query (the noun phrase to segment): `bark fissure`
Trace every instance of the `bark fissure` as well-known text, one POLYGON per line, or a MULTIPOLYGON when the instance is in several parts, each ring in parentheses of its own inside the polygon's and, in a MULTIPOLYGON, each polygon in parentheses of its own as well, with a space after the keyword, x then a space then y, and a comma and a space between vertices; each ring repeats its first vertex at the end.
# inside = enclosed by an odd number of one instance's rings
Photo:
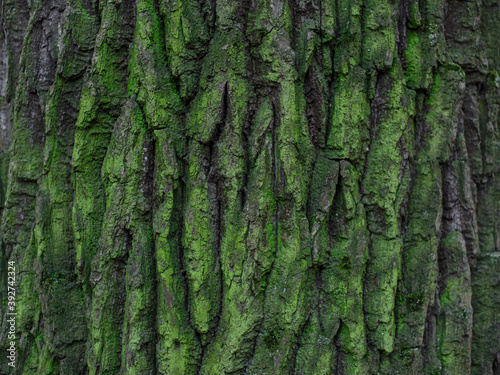
MULTIPOLYGON (((272 137, 272 152, 273 174, 273 185, 274 215, 274 236, 275 246, 274 250, 276 254, 279 248, 279 222, 280 208, 279 185, 278 153, 277 127, 279 126, 278 122, 277 111, 274 102, 272 102, 272 112, 273 114, 271 127, 272 137)), ((274 260, 268 274, 268 280, 266 284, 268 285, 269 277, 273 270, 274 260)))

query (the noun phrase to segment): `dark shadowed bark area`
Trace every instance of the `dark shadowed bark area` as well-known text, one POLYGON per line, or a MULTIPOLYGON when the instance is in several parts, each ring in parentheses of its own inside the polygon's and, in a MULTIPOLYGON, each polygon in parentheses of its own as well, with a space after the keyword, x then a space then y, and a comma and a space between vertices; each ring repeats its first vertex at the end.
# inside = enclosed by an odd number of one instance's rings
POLYGON ((419 375, 500 375, 500 77, 500 0, 0 0, 0 270, 0 373, 49 375, 186 374, 419 375), (15 288, 15 369, 8 364, 9 288, 15 288), (8 277, 8 265, 15 264, 15 284, 8 277))

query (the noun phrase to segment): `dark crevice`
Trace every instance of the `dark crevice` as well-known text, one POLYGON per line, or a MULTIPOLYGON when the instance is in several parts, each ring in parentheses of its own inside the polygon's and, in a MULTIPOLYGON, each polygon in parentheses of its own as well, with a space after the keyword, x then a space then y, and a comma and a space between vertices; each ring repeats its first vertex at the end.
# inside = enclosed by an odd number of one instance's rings
POLYGON ((238 9, 238 20, 241 20, 243 28, 242 33, 243 31, 243 38, 246 39, 246 32, 248 24, 248 16, 250 15, 250 11, 252 6, 252 0, 241 0, 239 1, 240 5, 238 9))
MULTIPOLYGON (((176 244, 177 252, 177 256, 179 267, 179 274, 184 286, 183 291, 184 310, 186 315, 188 324, 195 336, 201 348, 202 348, 202 338, 200 333, 195 328, 192 322, 190 311, 189 286, 189 282, 186 269, 185 260, 185 250, 183 244, 183 240, 185 231, 184 224, 186 204, 186 193, 187 187, 184 178, 187 172, 187 166, 186 162, 182 162, 182 170, 180 178, 177 180, 178 186, 174 191, 174 205, 172 209, 172 215, 175 219, 172 223, 172 229, 168 234, 172 233, 172 242, 176 244)), ((198 372, 201 367, 201 360, 200 362, 198 372)))
POLYGON ((252 121, 255 112, 255 108, 251 104, 247 107, 250 113, 245 121, 243 126, 241 140, 242 146, 244 153, 244 164, 245 171, 242 180, 241 188, 239 192, 240 202, 240 209, 243 213, 247 200, 249 178, 251 166, 250 148, 249 141, 251 134, 252 129, 251 128, 252 121))
MULTIPOLYGON (((147 159, 143 158, 143 171, 147 171, 143 177, 143 182, 144 190, 143 194, 149 201, 149 212, 146 220, 149 227, 148 229, 151 236, 150 249, 147 255, 152 261, 151 270, 150 270, 153 280, 151 280, 152 290, 154 296, 158 296, 158 283, 156 257, 156 250, 153 226, 155 193, 154 184, 156 169, 156 141, 152 130, 148 128, 147 131, 147 138, 148 138, 146 150, 147 159)), ((150 316, 152 317, 149 323, 152 325, 153 338, 147 343, 151 347, 152 355, 152 360, 157 364, 157 344, 159 335, 157 318, 157 303, 155 303, 155 297, 150 297, 153 302, 152 306, 153 312, 150 316)), ((146 121, 145 113, 143 112, 143 119, 146 121)), ((154 366, 154 374, 156 374, 156 366, 154 366)), ((143 111, 143 110, 141 106, 138 107, 143 111)))
POLYGON ((323 266, 318 266, 315 275, 315 283, 317 294, 317 301, 316 308, 318 316, 318 323, 322 334, 327 334, 326 330, 323 323, 322 312, 322 307, 324 302, 323 287, 322 275, 324 268, 323 266))
POLYGON ((208 182, 212 182, 216 181, 218 176, 216 171, 217 163, 216 145, 226 125, 228 114, 228 84, 226 81, 224 88, 222 99, 221 112, 221 121, 218 123, 216 125, 208 145, 208 159, 205 165, 205 174, 208 182))
POLYGON ((322 25, 323 13, 322 0, 319 0, 319 27, 320 45, 319 49, 320 57, 320 63, 322 70, 324 70, 323 51, 323 23, 322 25))
POLYGON ((43 147, 45 140, 45 116, 43 115, 39 99, 39 96, 35 89, 30 88, 28 91, 28 110, 30 122, 33 127, 33 142, 38 146, 43 147))
MULTIPOLYGON (((250 146, 249 142, 252 132, 252 126, 255 114, 257 110, 257 100, 253 96, 247 104, 247 109, 248 113, 245 120, 242 131, 242 146, 244 150, 245 168, 240 195, 241 203, 240 205, 242 212, 247 200, 249 176, 251 167, 252 165, 250 153, 250 146)), ((249 18, 253 9, 253 0, 243 0, 243 8, 245 12, 242 16, 243 20, 243 34, 246 56, 246 65, 248 77, 248 82, 253 86, 255 79, 254 65, 252 61, 250 45, 251 47, 251 41, 247 33, 248 28, 249 18)), ((254 91, 254 86, 253 88, 248 91, 254 91)))
MULTIPOLYGON (((360 8, 360 19, 363 24, 365 23, 365 16, 366 8, 367 6, 365 2, 362 2, 360 8)), ((360 34, 361 34, 360 39, 360 45, 363 46, 365 45, 365 36, 366 32, 365 27, 361 27, 360 34)), ((363 62, 364 60, 364 48, 360 48, 360 57, 359 61, 363 62)), ((349 13, 352 14, 352 4, 353 3, 349 2, 349 13)))
POLYGON ((492 364, 492 375, 500 375, 500 352, 499 350, 496 354, 492 364))
POLYGON ((137 21, 137 11, 136 2, 132 0, 124 0, 124 2, 120 4, 118 13, 120 13, 123 20, 122 28, 128 31, 123 41, 124 42, 119 49, 123 56, 124 60, 120 66, 121 70, 123 71, 126 78, 124 81, 124 85, 125 89, 127 86, 130 72, 128 68, 131 54, 130 51, 133 43, 135 26, 137 21))
POLYGON ((213 21, 214 19, 213 28, 213 32, 212 36, 213 34, 214 36, 216 31, 219 26, 217 20, 217 0, 212 0, 213 12, 213 21))
POLYGON ((486 142, 481 142, 481 139, 485 139, 487 134, 488 134, 487 127, 488 122, 489 118, 488 113, 488 102, 486 98, 486 87, 483 85, 479 85, 478 89, 479 103, 480 108, 483 107, 479 114, 479 125, 480 139, 479 144, 481 155, 482 164, 482 168, 481 172, 483 177, 480 183, 481 185, 485 185, 487 180, 488 175, 485 169, 487 164, 486 161, 486 156, 487 152, 486 147, 486 142))
POLYGON ((212 13, 212 17, 210 26, 211 36, 211 40, 215 34, 215 33, 217 26, 217 0, 205 0, 209 2, 210 2, 211 9, 212 13))
MULTIPOLYGON (((154 162, 155 158, 156 149, 156 143, 151 129, 147 128, 146 130, 147 136, 147 140, 143 148, 144 155, 142 169, 143 173, 139 182, 142 194, 152 203, 154 200, 154 178, 156 166, 154 162)), ((146 115, 141 105, 137 103, 139 109, 140 109, 143 119, 143 120, 147 125, 147 120, 146 115)), ((153 213, 151 209, 149 216, 152 223, 152 217, 153 213)))
POLYGON ((438 299, 439 297, 437 291, 436 292, 435 301, 433 305, 428 306, 423 335, 423 339, 420 353, 423 361, 423 368, 427 367, 427 364, 431 364, 431 354, 436 352, 437 336, 437 317, 439 313, 439 304, 438 299))
MULTIPOLYGON (((262 308, 264 309, 268 289, 270 282, 270 278, 275 266, 277 253, 279 245, 278 241, 279 219, 278 187, 277 156, 277 139, 276 129, 278 125, 277 122, 279 121, 277 117, 278 116, 274 100, 271 101, 273 113, 271 124, 272 148, 272 153, 271 157, 273 166, 273 199, 275 203, 275 211, 273 216, 274 238, 275 241, 274 248, 275 253, 269 270, 265 276, 266 278, 265 287, 263 295, 263 304, 262 308)), ((253 358, 255 354, 256 344, 250 358, 253 358)), ((259 334, 262 329, 262 325, 259 329, 259 334)), ((263 316, 265 316, 265 312, 263 309, 263 316)))
MULTIPOLYGON (((336 82, 336 75, 334 71, 332 71, 332 75, 330 81, 328 85, 328 90, 327 111, 326 109, 327 116, 326 123, 325 136, 323 148, 327 149, 328 145, 328 141, 331 130, 332 124, 332 117, 334 109, 334 90, 336 82)), ((330 55, 331 59, 330 63, 333 70, 335 66, 335 50, 334 41, 332 40, 330 44, 330 55)))
MULTIPOLYGON (((241 142, 244 153, 244 157, 245 169, 239 194, 240 200, 240 210, 243 212, 247 200, 249 176, 251 167, 250 145, 249 141, 251 137, 253 120, 257 109, 256 106, 256 101, 253 97, 247 104, 247 115, 244 122, 241 134, 241 142)), ((243 0, 243 4, 242 8, 245 12, 239 16, 243 18, 243 37, 247 59, 246 69, 247 67, 248 80, 252 85, 255 79, 254 72, 254 66, 251 57, 251 52, 249 49, 251 42, 247 34, 248 23, 249 21, 248 17, 250 16, 252 7, 252 0, 243 0)))
POLYGON ((471 170, 472 178, 476 184, 480 184, 482 179, 483 169, 478 170, 471 159, 477 159, 477 154, 481 153, 481 164, 484 164, 484 159, 483 146, 481 140, 481 116, 480 107, 484 105, 484 87, 483 89, 478 85, 469 83, 466 88, 463 102, 464 120, 464 125, 463 132, 465 139, 469 166, 471 170))
POLYGON ((335 375, 344 375, 344 372, 342 364, 343 364, 342 357, 340 337, 340 332, 342 328, 343 322, 340 322, 340 324, 337 331, 335 336, 333 339, 335 350, 334 354, 335 368, 335 375))
MULTIPOLYGON (((338 40, 340 39, 341 35, 340 23, 339 10, 339 0, 334 0, 334 4, 335 24, 334 23, 335 30, 335 39, 338 40)), ((332 43, 332 48, 334 45, 334 43, 332 43)), ((334 50, 334 48, 331 49, 334 50)))
POLYGON ((392 80, 388 73, 381 73, 376 76, 375 91, 374 96, 370 103, 369 130, 370 135, 369 150, 374 139, 377 137, 378 128, 378 124, 382 121, 387 114, 388 110, 388 98, 390 94, 393 84, 392 80))
POLYGON ((1 5, 0 12, 1 10, 0 27, 1 28, 3 35, 3 40, 2 42, 6 44, 8 39, 7 35, 8 35, 5 25, 5 0, 1 0, 1 5))
POLYGON ((405 239, 408 231, 409 221, 409 207, 411 186, 416 174, 416 169, 411 160, 409 151, 404 148, 407 142, 403 142, 400 149, 403 149, 402 176, 404 175, 405 171, 408 175, 408 187, 406 191, 406 194, 401 203, 399 211, 398 224, 401 235, 402 243, 400 263, 401 267, 400 278, 397 283, 397 287, 395 295, 394 314, 395 327, 399 327, 399 320, 400 316, 399 312, 400 304, 397 302, 402 298, 403 292, 401 289, 403 286, 402 280, 406 271, 405 239))
POLYGON ((321 142, 321 136, 323 132, 321 128, 324 121, 320 117, 322 112, 321 107, 323 100, 323 98, 318 89, 316 80, 315 80, 313 71, 314 69, 314 61, 305 74, 305 78, 303 88, 306 101, 306 112, 308 124, 309 137, 316 150, 321 147, 322 144, 327 142, 321 142))
POLYGON ((279 213, 280 207, 278 194, 279 174, 278 166, 277 143, 277 129, 278 123, 277 112, 276 107, 274 102, 272 102, 273 113, 272 128, 271 126, 272 136, 272 146, 273 174, 273 199, 275 203, 274 223, 275 229, 275 257, 277 253, 279 246, 279 213))
MULTIPOLYGON (((113 294, 115 303, 109 306, 101 306, 101 313, 109 314, 108 320, 111 320, 110 325, 119 332, 120 337, 128 333, 123 332, 123 324, 125 317, 127 281, 127 266, 130 254, 133 244, 133 235, 129 229, 122 227, 113 233, 114 240, 113 246, 118 250, 121 255, 110 259, 104 267, 109 269, 110 275, 109 279, 112 283, 113 288, 113 294)), ((102 271, 96 257, 94 260, 93 271, 93 287, 98 289, 98 283, 103 279, 102 271)), ((117 345, 118 357, 120 357, 123 349, 123 344, 120 339, 120 344, 117 345)), ((103 366, 102 362, 96 362, 95 366, 103 366)), ((103 361, 103 357, 99 359, 103 361)))
POLYGON ((273 174, 273 189, 272 193, 275 204, 275 209, 273 217, 274 237, 275 244, 274 245, 274 251, 275 251, 272 263, 269 270, 266 275, 266 288, 264 291, 264 296, 263 300, 266 300, 267 289, 269 285, 270 277, 274 268, 276 260, 276 256, 279 246, 278 237, 279 239, 279 213, 278 190, 278 184, 277 159, 276 130, 277 117, 276 108, 274 102, 272 102, 273 116, 271 125, 272 145, 272 152, 273 174))
MULTIPOLYGON (((408 230, 409 222, 410 218, 408 213, 410 198, 415 187, 418 175, 416 160, 414 155, 418 155, 418 150, 423 142, 423 135, 425 127, 424 117, 423 113, 424 109, 424 103, 425 93, 421 91, 417 92, 416 105, 416 113, 420 113, 421 115, 413 119, 414 127, 414 142, 415 144, 413 153, 409 155, 408 161, 409 175, 409 179, 407 193, 405 199, 406 205, 402 204, 402 211, 404 209, 401 221, 401 230, 403 238, 403 242, 404 244, 408 230)), ((405 254, 403 245, 402 258, 402 269, 404 274, 406 270, 405 254)))
MULTIPOLYGON (((456 154, 441 166, 442 180, 442 207, 443 209, 441 227, 441 241, 448 236, 449 233, 454 230, 461 231, 460 218, 457 184, 456 176, 454 174, 452 164, 456 159, 456 154)), ((444 250, 441 244, 438 248, 438 270, 439 270, 437 282, 438 292, 440 296, 446 288, 446 282, 448 275, 447 253, 445 248, 444 250)), ((453 153, 454 155, 456 152, 456 146, 453 153)))
POLYGON ((209 29, 210 39, 213 37, 215 29, 216 4, 216 0, 196 0, 199 5, 199 9, 201 9, 203 20, 203 24, 207 25, 208 31, 209 29))
MULTIPOLYGON (((371 204, 372 194, 367 194, 363 187, 363 183, 367 174, 368 163, 367 162, 369 151, 372 147, 373 142, 377 139, 379 130, 378 125, 384 118, 388 111, 388 98, 393 83, 388 73, 382 72, 374 74, 371 78, 375 80, 375 88, 373 96, 370 102, 369 127, 369 142, 363 162, 362 167, 363 169, 359 184, 362 195, 362 201, 364 205, 367 219, 366 230, 367 228, 367 241, 366 245, 368 254, 365 266, 365 271, 363 277, 363 304, 362 308, 365 319, 369 315, 366 310, 368 304, 370 279, 373 277, 370 270, 373 265, 373 239, 374 233, 380 232, 384 233, 386 230, 385 210, 376 204, 371 204)), ((376 361, 380 360, 380 350, 376 346, 372 340, 368 339, 367 343, 376 361)), ((372 332, 367 326, 367 334, 372 332)), ((372 338, 369 334, 367 338, 372 338)))
POLYGON ((133 236, 129 228, 123 228, 122 230, 124 237, 124 250, 123 255, 117 258, 116 259, 122 263, 124 268, 126 270, 130 253, 132 251, 133 243, 133 236))
MULTIPOLYGON (((413 155, 418 155, 420 151, 425 144, 425 141, 428 136, 430 131, 426 125, 425 118, 429 111, 428 107, 425 103, 425 99, 428 93, 426 90, 416 90, 417 94, 416 101, 416 112, 420 115, 415 118, 414 135, 415 142, 414 151, 413 155)), ((413 168, 416 178, 415 159, 412 164, 413 164, 414 168, 413 168)))
POLYGON ((408 43, 408 38, 407 25, 409 20, 410 12, 410 0, 400 0, 399 2, 398 17, 397 21, 398 23, 396 31, 396 45, 399 58, 403 67, 406 67, 405 51, 407 47, 408 43))
MULTIPOLYGON (((469 186, 463 188, 462 191, 466 192, 470 192, 470 196, 466 196, 465 202, 461 199, 460 203, 462 218, 462 233, 465 241, 469 263, 472 269, 476 261, 478 251, 479 253, 477 220, 476 216, 477 210, 477 204, 474 199, 472 191, 473 189, 475 172, 474 167, 470 162, 471 157, 470 154, 473 153, 476 147, 481 148, 481 136, 479 132, 481 120, 481 114, 479 110, 479 105, 478 96, 480 92, 478 85, 469 83, 466 87, 458 124, 458 129, 459 134, 463 134, 465 142, 465 150, 459 150, 457 157, 461 160, 465 159, 468 167, 466 168, 470 174, 470 178, 462 182, 469 186)), ((481 156, 483 167, 486 160, 485 155, 481 152, 481 156)))
MULTIPOLYGON (((198 368, 196 373, 200 373, 204 349, 202 344, 203 340, 202 335, 196 329, 192 321, 191 314, 191 305, 189 295, 189 280, 187 275, 187 271, 185 257, 185 249, 183 245, 183 241, 185 234, 185 227, 184 225, 185 219, 187 192, 187 187, 188 161, 184 158, 180 157, 178 160, 180 165, 180 171, 178 179, 176 180, 177 184, 173 191, 173 202, 169 234, 168 238, 175 252, 178 264, 178 276, 183 285, 183 289, 182 300, 188 327, 194 334, 198 345, 201 350, 198 368)), ((187 150, 189 146, 189 139, 185 136, 185 149, 187 150)), ((175 344, 176 348, 180 343, 176 340, 175 344)))
MULTIPOLYGON (((312 187, 312 183, 311 183, 308 189, 307 197, 306 206, 305 212, 308 223, 309 232, 310 238, 310 246, 311 261, 314 262, 313 247, 314 238, 311 235, 312 228, 313 224, 313 219, 312 196, 312 192, 311 194, 312 187)), ((311 170, 309 173, 309 181, 313 181, 314 175, 314 168, 316 164, 317 160, 317 156, 314 160, 312 167, 311 165, 311 170)))
MULTIPOLYGON (((308 127, 308 132, 310 140, 314 147, 314 158, 309 172, 308 173, 308 180, 312 181, 314 176, 314 172, 320 151, 322 147, 321 137, 324 133, 322 130, 322 124, 325 122, 320 118, 322 101, 323 97, 320 94, 315 80, 313 74, 314 61, 306 72, 303 89, 306 100, 306 111, 308 127)), ((310 183, 307 195, 306 210, 306 215, 309 225, 309 230, 312 229, 312 199, 311 193, 312 185, 310 183)), ((311 248, 311 255, 312 253, 312 246, 311 248)), ((324 143, 326 144, 326 139, 324 143)))
MULTIPOLYGON (((178 250, 178 258, 180 275, 184 285, 185 295, 184 301, 185 305, 185 310, 189 319, 189 312, 190 310, 188 294, 189 286, 186 268, 184 260, 184 249, 183 245, 184 229, 184 221, 186 185, 183 178, 178 179, 179 186, 173 192, 174 196, 173 200, 174 202, 172 210, 172 215, 177 219, 171 223, 173 227, 171 233, 175 234, 173 240, 176 241, 178 250)), ((183 176, 187 170, 185 164, 183 164, 183 176)), ((189 321, 191 328, 195 331, 191 321, 189 321)))
POLYGON ((292 27, 291 32, 291 46, 294 51, 296 51, 297 39, 297 32, 298 28, 297 25, 299 25, 298 18, 299 18, 298 11, 296 8, 295 0, 288 0, 288 3, 291 14, 291 21, 292 25, 294 25, 297 27, 292 27))
MULTIPOLYGON (((370 149, 371 151, 372 144, 377 135, 378 128, 377 125, 386 112, 387 108, 387 97, 391 88, 392 83, 388 73, 382 73, 375 76, 375 89, 373 98, 370 102, 369 127, 369 138, 368 145, 366 150, 367 152, 364 156, 362 163, 363 171, 360 180, 360 185, 364 181, 367 174, 367 169, 368 165, 367 160, 367 156, 370 149)), ((369 210, 367 207, 367 217, 369 214, 370 209, 376 209, 376 207, 371 207, 369 210)), ((360 186, 360 190, 365 198, 362 186, 360 186)), ((371 233, 369 224, 367 228, 371 233)))
POLYGON ((310 322, 311 315, 313 310, 312 309, 306 312, 307 316, 306 316, 303 324, 302 327, 299 327, 299 331, 297 336, 296 347, 294 351, 293 357, 290 370, 290 374, 292 374, 296 375, 297 373, 297 360, 299 351, 301 347, 301 343, 302 339, 305 335, 307 329, 310 322))
MULTIPOLYGON (((167 56, 166 47, 165 25, 165 21, 160 9, 160 5, 159 0, 153 0, 153 4, 155 11, 160 23, 160 29, 159 31, 160 35, 160 39, 162 42, 160 47, 165 60, 166 61, 168 60, 167 56)), ((177 92, 179 92, 178 87, 177 88, 177 92)))
MULTIPOLYGON (((217 272, 220 278, 219 282, 221 290, 219 302, 219 312, 216 316, 213 328, 211 330, 211 338, 215 337, 220 321, 220 312, 222 311, 224 282, 221 267, 221 246, 223 235, 224 209, 224 193, 223 189, 224 181, 224 177, 218 172, 218 154, 217 145, 222 134, 227 125, 228 119, 230 115, 229 110, 229 89, 227 81, 224 86, 223 96, 222 94, 221 121, 215 127, 214 131, 208 145, 208 152, 207 159, 205 163, 205 173, 207 181, 207 192, 212 212, 212 227, 215 235, 213 247, 217 261, 214 272, 217 272)), ((203 361, 204 352, 210 341, 207 341, 202 348, 202 359, 203 361)))
POLYGON ((336 189, 328 215, 328 224, 327 222, 329 240, 329 244, 328 248, 330 249, 334 247, 336 243, 336 238, 338 238, 341 226, 343 222, 342 218, 344 215, 346 210, 345 203, 343 197, 343 178, 341 173, 339 173, 338 178, 336 189))

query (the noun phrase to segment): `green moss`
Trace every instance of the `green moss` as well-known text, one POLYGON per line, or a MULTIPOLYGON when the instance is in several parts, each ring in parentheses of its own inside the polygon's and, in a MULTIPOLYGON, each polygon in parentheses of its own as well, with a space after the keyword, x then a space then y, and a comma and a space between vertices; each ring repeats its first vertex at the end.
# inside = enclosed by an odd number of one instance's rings
POLYGON ((334 71, 339 72, 344 75, 360 64, 362 47, 362 14, 363 5, 361 1, 339 0, 336 7, 336 14, 338 22, 336 37, 338 38, 336 48, 339 52, 334 55, 334 71))
POLYGON ((161 4, 160 9, 161 16, 165 23, 164 36, 166 51, 168 57, 169 67, 174 77, 176 77, 179 83, 179 94, 182 99, 190 99, 194 97, 198 88, 199 80, 199 73, 201 65, 201 59, 208 51, 207 45, 211 36, 210 32, 212 13, 215 9, 210 6, 204 7, 198 2, 193 0, 178 0, 161 4))
POLYGON ((405 69, 405 74, 407 86, 412 89, 427 88, 433 83, 432 70, 437 65, 436 56, 436 47, 433 41, 437 34, 437 29, 429 26, 429 27, 408 31, 408 44, 404 54, 406 60, 405 69))
POLYGON ((137 4, 138 15, 134 39, 135 40, 128 66, 129 72, 128 87, 129 95, 134 95, 144 110, 149 127, 156 129, 168 127, 173 138, 179 143, 180 114, 184 111, 184 106, 178 94, 167 64, 167 57, 164 50, 164 32, 161 28, 161 18, 156 12, 153 1, 142 1, 137 4))
POLYGON ((75 234, 76 256, 80 276, 86 291, 90 290, 88 285, 92 260, 96 255, 104 210, 104 189, 100 177, 102 165, 111 136, 112 127, 120 112, 126 92, 126 72, 123 68, 123 63, 128 57, 127 47, 130 40, 132 30, 127 29, 123 34, 117 34, 117 31, 129 16, 124 8, 117 8, 112 4, 102 8, 101 28, 96 39, 95 51, 96 57, 92 65, 91 73, 87 79, 82 90, 80 106, 74 138, 74 145, 72 159, 72 165, 74 173, 74 183, 75 199, 73 207, 73 229, 75 234))
POLYGON ((430 110, 425 117, 425 119, 431 134, 426 143, 426 149, 425 158, 429 160, 435 159, 441 161, 448 159, 455 140, 458 117, 458 110, 457 106, 465 88, 465 74, 459 66, 454 64, 447 64, 440 67, 434 78, 434 83, 426 103, 430 110))
POLYGON ((207 178, 201 168, 203 161, 203 147, 199 145, 193 145, 189 158, 189 174, 188 182, 192 187, 187 193, 186 217, 183 241, 184 253, 184 261, 187 266, 187 275, 190 285, 190 292, 189 297, 191 309, 191 316, 195 329, 206 337, 210 330, 214 328, 219 311, 220 302, 220 264, 216 253, 217 249, 215 230, 214 224, 216 219, 208 196, 208 187, 207 178))
POLYGON ((305 327, 301 338, 300 338, 295 369, 296 373, 307 374, 326 375, 335 370, 334 357, 336 351, 334 347, 332 338, 335 336, 336 330, 330 332, 326 332, 322 329, 319 316, 318 311, 313 311, 310 318, 305 327))
POLYGON ((386 0, 382 1, 370 0, 364 3, 364 11, 363 28, 364 34, 362 47, 363 55, 363 65, 381 70, 392 66, 393 60, 396 55, 396 12, 395 5, 392 1, 386 0))
POLYGON ((363 276, 365 272, 368 252, 367 239, 369 235, 366 228, 366 217, 359 189, 359 172, 349 162, 341 161, 340 166, 340 183, 334 203, 335 210, 331 211, 332 226, 337 230, 330 234, 335 241, 331 244, 331 256, 329 264, 321 274, 321 278, 328 304, 322 312, 329 324, 337 324, 337 328, 332 328, 335 332, 338 328, 338 323, 342 322, 339 334, 341 350, 346 361, 342 364, 342 370, 348 373, 362 373, 367 371, 366 362, 360 360, 367 354, 366 331, 361 302, 363 298, 363 276), (350 264, 351 268, 348 272, 339 266, 343 264, 350 264))
POLYGON ((376 116, 371 126, 371 143, 366 159, 366 173, 362 183, 368 222, 368 228, 371 234, 371 258, 367 270, 367 277, 373 281, 366 286, 365 310, 368 316, 367 325, 370 330, 369 337, 376 343, 377 347, 388 353, 392 352, 395 335, 394 309, 396 292, 401 270, 402 241, 400 239, 400 207, 409 186, 405 183, 404 159, 403 150, 398 148, 398 144, 408 138, 408 124, 414 112, 413 97, 404 85, 402 68, 395 62, 388 75, 378 76, 376 88, 376 116))

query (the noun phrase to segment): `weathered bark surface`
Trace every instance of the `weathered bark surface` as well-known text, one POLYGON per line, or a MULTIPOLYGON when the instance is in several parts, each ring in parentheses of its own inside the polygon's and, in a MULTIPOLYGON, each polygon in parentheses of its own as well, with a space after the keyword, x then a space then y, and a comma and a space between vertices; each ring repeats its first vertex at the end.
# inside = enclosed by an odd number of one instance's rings
POLYGON ((487 0, 2 0, 0 43, 0 258, 1 262, 0 311, 2 318, 0 373, 5 374, 359 374, 499 375, 500 371, 500 97, 500 1, 487 0), (17 361, 15 370, 7 365, 7 261, 17 262, 17 361))

